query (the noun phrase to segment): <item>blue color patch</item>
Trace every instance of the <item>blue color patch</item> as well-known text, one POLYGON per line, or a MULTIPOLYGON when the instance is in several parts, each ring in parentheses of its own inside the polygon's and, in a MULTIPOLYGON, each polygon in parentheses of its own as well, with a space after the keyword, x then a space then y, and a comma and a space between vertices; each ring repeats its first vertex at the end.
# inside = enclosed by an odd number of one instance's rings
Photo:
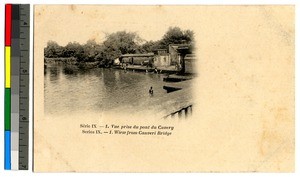
POLYGON ((5 145, 4 154, 5 152, 4 156, 5 160, 4 161, 4 166, 5 170, 11 170, 11 131, 5 131, 5 145))

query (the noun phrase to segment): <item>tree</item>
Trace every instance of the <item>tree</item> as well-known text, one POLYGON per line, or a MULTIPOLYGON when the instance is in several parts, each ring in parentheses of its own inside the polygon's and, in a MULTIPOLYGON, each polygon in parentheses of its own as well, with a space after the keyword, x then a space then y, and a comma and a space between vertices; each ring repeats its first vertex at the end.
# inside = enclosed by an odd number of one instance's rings
POLYGON ((96 50, 99 48, 99 45, 97 44, 95 40, 88 40, 86 44, 84 46, 83 44, 84 55, 84 60, 83 58, 84 61, 93 62, 97 60, 95 58, 99 51, 96 50))
POLYGON ((69 42, 65 47, 64 54, 65 52, 64 57, 75 57, 80 63, 80 61, 84 61, 85 56, 84 55, 84 50, 82 45, 81 45, 77 42, 69 42))
POLYGON ((80 51, 80 47, 81 47, 79 43, 75 42, 70 42, 65 46, 64 55, 66 57, 75 57, 76 54, 79 49, 80 51))
POLYGON ((137 53, 138 45, 140 38, 137 34, 132 32, 131 32, 122 31, 118 32, 107 35, 106 39, 103 44, 104 46, 104 52, 105 56, 103 56, 107 59, 114 59, 118 57, 122 54, 131 53, 129 54, 137 53))
POLYGON ((161 40, 153 41, 145 41, 140 38, 136 33, 132 32, 120 31, 110 34, 106 34, 106 40, 101 44, 97 44, 95 40, 88 40, 86 44, 82 45, 77 42, 69 42, 66 46, 62 47, 53 41, 49 41, 46 48, 44 50, 44 56, 50 58, 54 58, 63 57, 65 58, 72 57, 76 58, 77 62, 91 62, 98 61, 102 63, 107 63, 123 54, 147 53, 154 52, 158 49, 168 49, 169 44, 191 44, 192 48, 194 44, 194 32, 190 30, 182 30, 178 27, 170 27, 164 35, 161 40))
POLYGON ((178 27, 170 27, 166 33, 164 35, 161 40, 155 41, 148 41, 140 46, 139 51, 141 53, 145 53, 154 52, 158 49, 168 49, 169 44, 191 44, 193 47, 194 41, 194 32, 190 30, 186 30, 184 31, 182 30, 178 27))
POLYGON ((183 32, 184 34, 184 40, 189 44, 194 43, 194 32, 190 30, 187 30, 183 32))
POLYGON ((171 44, 189 44, 193 43, 194 39, 194 32, 190 30, 183 31, 178 27, 170 27, 166 33, 164 35, 160 42, 161 45, 165 47, 163 48, 168 48, 168 45, 171 44))
POLYGON ((47 46, 44 50, 44 56, 49 58, 53 58, 62 57, 63 55, 63 47, 59 45, 54 41, 48 41, 47 46))
POLYGON ((161 41, 147 41, 147 42, 141 45, 139 51, 139 53, 149 53, 154 52, 158 49, 165 48, 163 47, 165 46, 161 45, 161 41))

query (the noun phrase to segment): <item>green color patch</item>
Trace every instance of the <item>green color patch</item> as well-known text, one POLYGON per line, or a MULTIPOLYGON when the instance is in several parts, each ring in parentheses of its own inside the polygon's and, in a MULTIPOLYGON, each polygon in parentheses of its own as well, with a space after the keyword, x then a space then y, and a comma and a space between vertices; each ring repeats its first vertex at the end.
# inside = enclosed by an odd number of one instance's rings
POLYGON ((5 88, 5 122, 4 120, 5 124, 5 131, 10 131, 11 129, 11 89, 9 88, 5 88))

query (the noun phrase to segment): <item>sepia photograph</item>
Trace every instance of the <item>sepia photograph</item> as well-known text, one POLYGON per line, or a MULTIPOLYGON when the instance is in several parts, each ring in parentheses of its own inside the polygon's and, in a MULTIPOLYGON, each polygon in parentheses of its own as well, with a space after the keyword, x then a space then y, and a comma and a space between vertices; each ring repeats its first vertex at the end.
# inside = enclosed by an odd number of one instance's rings
POLYGON ((33 22, 34 66, 33 70, 34 90, 33 136, 34 172, 41 172, 275 172, 293 172, 295 166, 294 61, 295 53, 295 7, 290 5, 91 5, 41 5, 34 5, 33 22))
MULTIPOLYGON (((116 32, 104 31, 100 28, 94 28, 103 38, 96 41, 96 38, 89 39, 84 43, 78 43, 75 36, 65 45, 60 41, 49 40, 44 50, 44 84, 45 115, 49 114, 53 115, 57 114, 78 112, 87 110, 98 113, 107 112, 119 112, 133 116, 137 113, 146 112, 154 117, 163 118, 186 118, 192 113, 193 99, 191 88, 193 80, 197 76, 194 31, 191 29, 183 29, 177 26, 171 26, 167 28, 163 28, 158 32, 163 36, 157 36, 150 34, 150 36, 155 36, 155 38, 146 40, 139 35, 146 32, 143 31, 131 31, 121 26, 117 25, 116 32)), ((149 25, 156 25, 155 22, 149 25)))

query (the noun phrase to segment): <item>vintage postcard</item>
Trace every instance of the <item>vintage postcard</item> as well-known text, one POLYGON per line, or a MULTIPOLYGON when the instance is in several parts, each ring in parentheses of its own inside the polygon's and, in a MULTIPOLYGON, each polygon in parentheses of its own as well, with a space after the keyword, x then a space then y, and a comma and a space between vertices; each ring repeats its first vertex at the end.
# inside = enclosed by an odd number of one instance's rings
POLYGON ((175 6, 159 5, 153 6, 129 5, 34 5, 34 171, 39 172, 293 172, 295 165, 294 65, 295 57, 295 6, 272 5, 256 6, 175 6))

